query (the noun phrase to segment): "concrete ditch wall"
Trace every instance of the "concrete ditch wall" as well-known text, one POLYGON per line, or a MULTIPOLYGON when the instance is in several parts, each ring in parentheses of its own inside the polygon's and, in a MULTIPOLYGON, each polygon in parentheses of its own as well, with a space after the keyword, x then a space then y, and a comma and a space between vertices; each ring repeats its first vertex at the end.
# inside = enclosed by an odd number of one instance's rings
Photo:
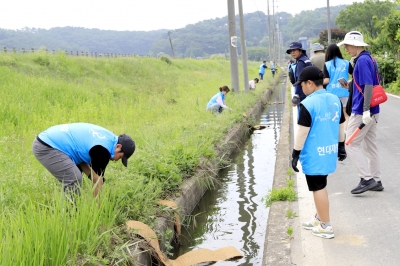
MULTIPOLYGON (((263 262, 262 265, 291 265, 290 248, 291 240, 287 233, 287 228, 291 227, 291 220, 286 215, 286 210, 292 210, 297 208, 293 207, 295 203, 285 202, 274 202, 270 207, 265 238, 263 262)), ((294 177, 288 175, 288 169, 292 167, 290 163, 291 157, 292 138, 290 138, 291 134, 291 118, 292 106, 287 94, 286 92, 285 104, 282 121, 275 165, 273 188, 277 189, 288 186, 287 185, 286 179, 291 179, 294 177)))
MULTIPOLYGON (((192 214, 191 213, 205 193, 207 189, 206 182, 203 180, 212 176, 216 176, 220 168, 218 159, 211 161, 207 161, 203 160, 198 167, 194 176, 184 182, 182 186, 181 196, 173 200, 178 206, 178 211, 181 217, 192 214)), ((258 121, 259 117, 264 109, 265 105, 269 102, 274 91, 270 88, 268 88, 257 103, 247 112, 247 118, 245 118, 228 132, 222 144, 216 148, 218 154, 217 158, 228 159, 231 154, 237 152, 243 141, 247 140, 250 134, 247 121, 258 121)), ((159 217, 157 223, 158 225, 155 231, 164 232, 168 229, 174 230, 174 224, 172 220, 163 217, 159 217)), ((145 252, 136 256, 137 265, 141 265, 152 266, 150 255, 145 252)), ((270 85, 273 89, 278 86, 278 82, 280 82, 285 78, 281 76, 280 79, 276 79, 274 83, 270 85)), ((172 241, 172 239, 160 239, 160 246, 162 250, 164 248, 163 241, 172 241)), ((273 215, 271 209, 269 216, 273 215)))

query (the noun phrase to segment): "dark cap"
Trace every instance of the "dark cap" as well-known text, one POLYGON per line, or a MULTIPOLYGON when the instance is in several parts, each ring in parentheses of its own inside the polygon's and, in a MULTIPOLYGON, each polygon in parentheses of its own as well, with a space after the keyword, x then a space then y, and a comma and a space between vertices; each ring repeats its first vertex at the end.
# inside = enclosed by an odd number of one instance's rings
POLYGON ((118 144, 121 144, 122 146, 122 150, 124 154, 124 155, 122 158, 122 163, 126 168, 127 166, 127 161, 135 151, 135 143, 129 135, 123 134, 118 137, 118 144))
POLYGON ((302 47, 302 44, 299 42, 294 42, 290 43, 289 47, 286 52, 288 54, 292 53, 289 51, 293 50, 297 50, 298 49, 303 51, 306 52, 302 47))
POLYGON ((301 82, 310 80, 313 81, 318 80, 322 80, 324 77, 323 73, 318 67, 312 66, 307 66, 301 71, 300 76, 298 81, 293 84, 293 86, 295 86, 301 83, 301 82))

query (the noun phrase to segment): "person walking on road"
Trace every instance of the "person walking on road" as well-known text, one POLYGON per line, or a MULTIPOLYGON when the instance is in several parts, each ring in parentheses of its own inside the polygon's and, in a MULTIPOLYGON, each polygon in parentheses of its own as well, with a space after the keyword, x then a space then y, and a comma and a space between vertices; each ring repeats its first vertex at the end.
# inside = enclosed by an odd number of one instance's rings
MULTIPOLYGON (((291 55, 292 58, 296 61, 295 64, 295 74, 294 72, 295 84, 299 79, 300 75, 303 69, 307 66, 312 66, 312 63, 308 57, 307 58, 306 51, 302 48, 302 44, 299 42, 292 42, 286 52, 286 53, 291 55)), ((292 105, 294 106, 298 106, 300 102, 304 100, 307 96, 303 93, 301 85, 297 83, 295 87, 295 94, 292 99, 292 105)))
POLYGON ((219 88, 220 91, 211 98, 206 107, 207 112, 208 111, 211 111, 217 113, 222 113, 223 109, 232 109, 227 106, 226 107, 225 97, 230 90, 228 87, 229 86, 223 86, 219 88))
POLYGON ((330 222, 328 193, 326 189, 327 181, 327 176, 336 170, 337 160, 342 161, 347 158, 344 142, 344 127, 342 126, 345 121, 340 100, 334 95, 329 93, 323 89, 323 73, 318 67, 312 66, 308 66, 303 69, 296 84, 302 86, 303 92, 308 96, 300 104, 300 113, 298 121, 298 130, 295 137, 295 141, 292 156, 292 167, 294 171, 299 172, 297 165, 299 159, 306 179, 309 190, 313 192, 313 195, 317 213, 311 220, 302 224, 303 228, 312 230, 313 235, 324 238, 334 238, 334 233, 333 228, 330 222))
MULTIPOLYGON (((350 193, 357 194, 363 193, 369 190, 380 191, 384 189, 381 180, 380 164, 376 137, 380 106, 370 107, 370 102, 372 95, 372 90, 373 86, 378 85, 380 80, 377 65, 369 52, 364 49, 368 44, 364 42, 363 35, 357 31, 350 31, 345 36, 344 40, 337 45, 339 46, 343 45, 346 51, 350 56, 355 57, 352 86, 350 89, 352 94, 352 107, 347 129, 346 136, 350 137, 354 131, 358 128, 361 123, 365 124, 364 127, 347 147, 348 153, 356 168, 360 179, 359 184, 350 193), (361 146, 364 142, 364 148, 361 146), (358 88, 363 92, 361 93, 358 88)), ((344 87, 348 86, 349 82, 344 87)))
POLYGON ((342 78, 347 81, 350 73, 350 76, 353 72, 353 68, 349 61, 344 59, 341 52, 339 48, 336 44, 330 44, 327 48, 325 55, 325 62, 323 70, 324 76, 324 85, 326 85, 326 90, 331 93, 339 97, 343 106, 343 110, 346 118, 346 126, 349 118, 346 112, 346 107, 348 100, 349 96, 349 92, 347 88, 342 88, 338 79, 342 78))
POLYGON ((34 140, 32 146, 33 153, 36 158, 63 186, 64 193, 73 199, 75 194, 79 196, 82 182, 82 171, 91 179, 94 190, 93 194, 95 198, 102 189, 104 174, 109 161, 117 161, 121 159, 124 166, 127 167, 128 160, 135 151, 135 144, 131 137, 125 134, 117 136, 110 131, 104 128, 93 124, 85 123, 73 123, 52 126, 38 135, 34 140))
POLYGON ((266 68, 268 68, 266 64, 266 60, 265 59, 261 65, 260 64, 259 71, 259 76, 261 81, 262 81, 265 73, 266 68))

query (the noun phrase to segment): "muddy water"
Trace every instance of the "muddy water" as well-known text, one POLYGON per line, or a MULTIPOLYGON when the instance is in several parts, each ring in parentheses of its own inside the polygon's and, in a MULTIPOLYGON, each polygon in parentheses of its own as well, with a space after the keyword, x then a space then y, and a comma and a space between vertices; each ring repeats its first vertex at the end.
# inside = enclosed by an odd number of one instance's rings
MULTIPOLYGON (((196 225, 191 224, 182 228, 181 246, 173 250, 173 259, 189 251, 201 248, 216 249, 228 246, 235 246, 244 256, 241 260, 218 262, 214 265, 262 265, 264 243, 269 210, 261 200, 272 186, 275 165, 276 151, 280 133, 280 128, 284 104, 269 104, 260 117, 259 124, 267 127, 262 130, 256 130, 244 144, 241 150, 233 159, 231 166, 221 171, 217 179, 218 183, 215 189, 207 192, 191 214, 195 217, 196 225)), ((272 98, 272 102, 282 102, 285 94, 285 84, 280 84, 272 98)))

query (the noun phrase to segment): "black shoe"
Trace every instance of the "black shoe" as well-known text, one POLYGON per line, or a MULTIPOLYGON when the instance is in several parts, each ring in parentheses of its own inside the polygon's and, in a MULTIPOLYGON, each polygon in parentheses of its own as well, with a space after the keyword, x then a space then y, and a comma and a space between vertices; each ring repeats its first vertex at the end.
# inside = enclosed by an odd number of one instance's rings
POLYGON ((369 190, 371 190, 379 186, 378 182, 376 182, 372 177, 370 180, 366 180, 362 178, 361 179, 361 180, 357 187, 352 190, 351 191, 352 194, 360 194, 365 192, 369 190))
POLYGON ((383 191, 384 189, 383 185, 382 187, 382 182, 380 181, 377 182, 378 184, 379 185, 374 188, 369 190, 374 191, 383 191))

